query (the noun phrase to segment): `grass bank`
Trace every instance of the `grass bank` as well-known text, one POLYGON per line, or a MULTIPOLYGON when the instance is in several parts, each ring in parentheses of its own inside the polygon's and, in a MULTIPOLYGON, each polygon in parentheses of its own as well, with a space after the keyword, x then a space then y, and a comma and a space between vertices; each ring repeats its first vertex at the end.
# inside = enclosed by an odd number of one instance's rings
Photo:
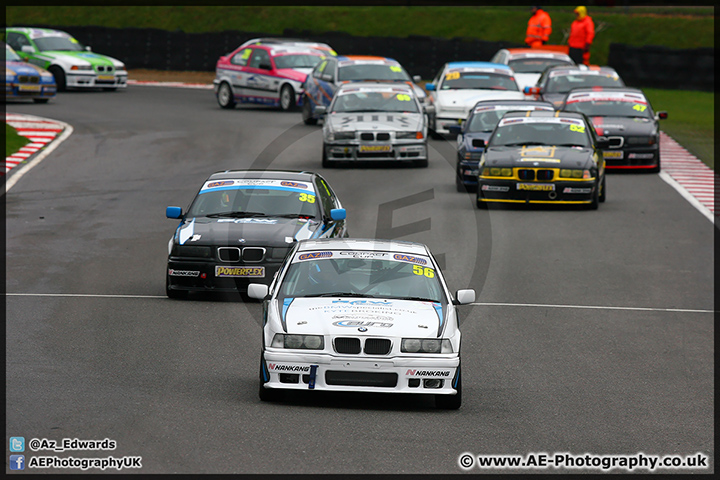
MULTIPOLYGON (((101 26, 119 28, 157 28, 171 31, 180 30, 190 33, 212 32, 232 30, 282 35, 286 29, 317 34, 337 31, 360 36, 406 37, 410 35, 424 35, 443 38, 465 38, 523 43, 530 12, 530 6, 510 7, 486 6, 364 6, 336 7, 280 6, 122 6, 6 6, 6 25, 101 26)), ((597 33, 591 52, 593 63, 606 64, 610 43, 622 43, 636 46, 655 45, 676 48, 714 47, 714 7, 594 7, 589 7, 589 13, 595 22, 597 33)), ((554 22, 549 44, 564 44, 566 32, 574 19, 573 5, 546 8, 554 22)))
POLYGON ((18 151, 21 148, 31 142, 30 140, 17 134, 16 130, 11 126, 6 124, 6 157, 11 155, 18 151))

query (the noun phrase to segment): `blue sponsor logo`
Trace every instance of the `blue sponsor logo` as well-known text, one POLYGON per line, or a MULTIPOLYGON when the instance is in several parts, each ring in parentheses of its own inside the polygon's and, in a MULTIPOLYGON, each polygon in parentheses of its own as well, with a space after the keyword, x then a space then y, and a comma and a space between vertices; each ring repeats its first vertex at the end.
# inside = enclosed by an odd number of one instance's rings
POLYGON ((302 254, 297 258, 300 260, 323 258, 331 257, 332 256, 332 252, 315 252, 311 253, 302 254))

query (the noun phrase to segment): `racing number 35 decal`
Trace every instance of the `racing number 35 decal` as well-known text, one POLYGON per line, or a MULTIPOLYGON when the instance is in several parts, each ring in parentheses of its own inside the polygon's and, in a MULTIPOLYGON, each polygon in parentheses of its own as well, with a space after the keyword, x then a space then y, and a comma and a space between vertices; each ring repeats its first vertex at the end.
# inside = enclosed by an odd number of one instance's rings
POLYGON ((304 193, 300 193, 299 197, 298 199, 302 202, 314 203, 315 201, 315 195, 308 194, 304 193))
POLYGON ((413 265, 413 273, 417 275, 423 275, 427 277, 428 278, 432 278, 436 275, 435 274, 433 269, 428 267, 423 267, 419 265, 413 265))

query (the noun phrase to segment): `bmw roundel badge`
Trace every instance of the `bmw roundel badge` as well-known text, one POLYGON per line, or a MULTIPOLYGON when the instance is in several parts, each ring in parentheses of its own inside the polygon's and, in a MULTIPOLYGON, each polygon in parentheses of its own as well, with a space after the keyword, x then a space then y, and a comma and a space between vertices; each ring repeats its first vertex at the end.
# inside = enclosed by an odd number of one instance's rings
POLYGON ((360 332, 366 332, 368 329, 365 327, 359 327, 358 330, 360 332))

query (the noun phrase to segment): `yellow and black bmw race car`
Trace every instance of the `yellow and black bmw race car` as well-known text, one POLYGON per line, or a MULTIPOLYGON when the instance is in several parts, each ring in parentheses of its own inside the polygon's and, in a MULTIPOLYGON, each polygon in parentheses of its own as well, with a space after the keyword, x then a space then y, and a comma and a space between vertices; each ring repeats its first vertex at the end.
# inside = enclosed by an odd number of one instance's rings
POLYGON ((598 137, 585 114, 568 112, 529 111, 525 112, 510 112, 503 116, 491 136, 479 165, 477 200, 477 208, 487 208, 488 203, 578 204, 597 210, 599 202, 605 201, 605 163, 602 150, 607 147, 608 141, 606 137, 598 137))

